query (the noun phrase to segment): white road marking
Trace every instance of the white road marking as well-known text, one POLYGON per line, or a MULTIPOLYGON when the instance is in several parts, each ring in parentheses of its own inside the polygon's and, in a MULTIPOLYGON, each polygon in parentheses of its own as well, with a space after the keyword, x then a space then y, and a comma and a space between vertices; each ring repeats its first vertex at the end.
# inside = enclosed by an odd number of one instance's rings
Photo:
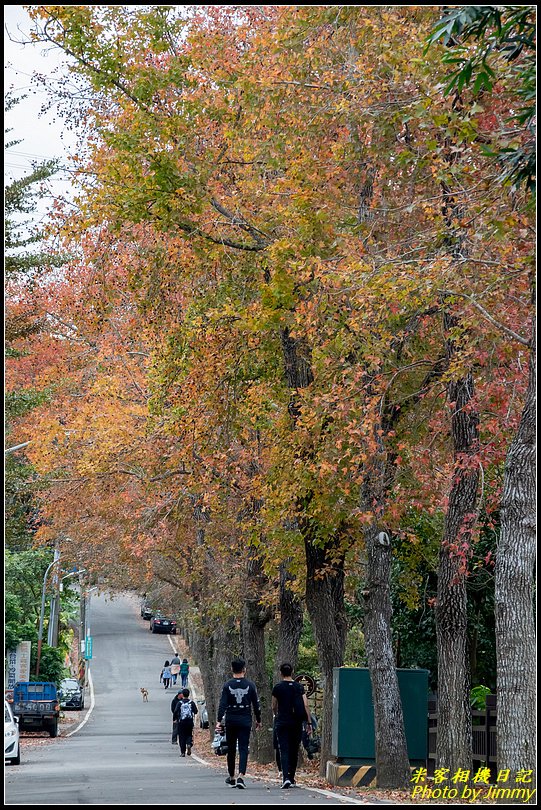
POLYGON ((67 734, 62 736, 68 737, 71 736, 80 730, 87 722, 92 712, 95 705, 94 691, 92 677, 90 670, 88 676, 90 691, 91 701, 90 706, 82 722, 73 730, 67 734))

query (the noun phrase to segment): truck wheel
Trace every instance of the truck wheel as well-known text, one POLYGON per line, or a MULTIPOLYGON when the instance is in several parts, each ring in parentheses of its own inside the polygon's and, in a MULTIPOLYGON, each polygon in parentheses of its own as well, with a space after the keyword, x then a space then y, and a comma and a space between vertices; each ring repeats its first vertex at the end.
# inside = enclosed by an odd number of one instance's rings
POLYGON ((49 732, 50 736, 54 738, 58 736, 58 720, 55 720, 51 725, 49 728, 49 732))

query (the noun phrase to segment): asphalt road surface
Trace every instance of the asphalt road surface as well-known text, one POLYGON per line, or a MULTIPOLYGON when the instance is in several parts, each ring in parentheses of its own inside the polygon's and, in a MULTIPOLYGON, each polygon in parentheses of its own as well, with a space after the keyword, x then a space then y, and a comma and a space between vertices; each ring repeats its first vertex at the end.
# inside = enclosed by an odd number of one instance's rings
POLYGON ((149 633, 149 623, 140 619, 137 603, 132 596, 106 596, 93 594, 90 625, 93 642, 93 657, 91 663, 92 699, 87 695, 86 706, 90 708, 81 713, 81 725, 68 736, 60 737, 41 747, 21 747, 21 765, 5 767, 5 805, 217 805, 269 805, 276 804, 309 805, 362 804, 366 803, 326 791, 304 788, 282 791, 276 782, 251 778, 248 766, 247 789, 241 790, 224 785, 225 773, 208 763, 213 755, 205 751, 182 759, 170 740, 171 720, 170 705, 174 692, 160 687, 159 676, 164 660, 171 657, 172 651, 168 636, 149 633), (149 688, 149 701, 144 704, 140 691, 141 685, 149 688))

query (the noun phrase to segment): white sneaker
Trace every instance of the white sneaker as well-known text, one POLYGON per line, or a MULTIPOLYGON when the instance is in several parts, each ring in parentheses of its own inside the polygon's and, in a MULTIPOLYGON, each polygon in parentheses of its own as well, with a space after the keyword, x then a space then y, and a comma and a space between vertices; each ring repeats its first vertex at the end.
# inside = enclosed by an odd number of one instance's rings
POLYGON ((291 787, 291 783, 290 780, 286 779, 282 784, 281 789, 288 789, 291 787))

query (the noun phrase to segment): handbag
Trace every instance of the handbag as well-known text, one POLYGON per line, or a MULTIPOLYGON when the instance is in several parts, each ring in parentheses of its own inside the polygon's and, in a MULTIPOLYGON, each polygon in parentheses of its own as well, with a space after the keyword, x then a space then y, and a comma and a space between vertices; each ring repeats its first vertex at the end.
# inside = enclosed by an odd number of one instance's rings
POLYGON ((220 731, 216 731, 211 745, 216 755, 223 755, 227 754, 228 749, 225 734, 221 733, 220 731))

